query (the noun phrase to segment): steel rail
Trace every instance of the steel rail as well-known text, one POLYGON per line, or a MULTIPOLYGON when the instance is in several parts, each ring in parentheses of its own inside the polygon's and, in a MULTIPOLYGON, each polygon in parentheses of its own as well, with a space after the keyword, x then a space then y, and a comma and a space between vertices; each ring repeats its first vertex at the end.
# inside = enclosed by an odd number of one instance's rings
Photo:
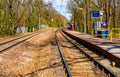
MULTIPOLYGON (((5 50, 9 50, 8 49, 13 47, 29 39, 37 35, 38 35, 39 32, 33 34, 31 35, 30 35, 23 36, 28 38, 25 39, 13 44, 13 45, 10 46, 1 50, 0 51, 0 52, 4 52, 5 50), (28 36, 30 37, 26 37, 28 36)), ((19 39, 22 38, 21 36, 20 38, 17 39, 17 38, 9 41, 7 42, 4 43, 8 43, 19 39)))
POLYGON ((72 77, 72 76, 69 69, 68 65, 62 53, 62 51, 59 43, 58 40, 56 33, 55 31, 55 35, 56 43, 57 43, 59 52, 62 60, 63 66, 64 64, 65 71, 67 75, 67 77, 72 77))
MULTIPOLYGON (((84 52, 85 51, 81 49, 78 45, 74 43, 69 39, 62 33, 63 36, 70 42, 78 49, 87 57, 94 62, 95 66, 96 65, 107 74, 111 77, 119 77, 117 76, 113 73, 113 72, 108 69, 95 59, 91 57, 88 53, 84 52)), ((63 32, 64 32, 64 31, 63 30, 63 32)))
MULTIPOLYGON (((32 34, 32 35, 36 33, 32 33, 30 34, 26 35, 18 37, 18 38, 11 39, 11 40, 0 43, 0 45, 1 45, 14 41, 24 37, 30 36, 32 34)), ((35 32, 38 33, 40 31, 35 32)))
POLYGON ((29 36, 30 34, 26 35, 13 39, 8 41, 7 41, 0 43, 0 45, 1 45, 14 41, 21 38, 29 36))
MULTIPOLYGON (((11 40, 0 43, 0 45, 1 45, 14 41, 19 39, 25 37, 32 35, 33 35, 40 32, 41 31, 37 31, 34 33, 30 33, 32 34, 25 35, 12 39, 11 40)), ((48 30, 50 30, 49 28, 48 30)))

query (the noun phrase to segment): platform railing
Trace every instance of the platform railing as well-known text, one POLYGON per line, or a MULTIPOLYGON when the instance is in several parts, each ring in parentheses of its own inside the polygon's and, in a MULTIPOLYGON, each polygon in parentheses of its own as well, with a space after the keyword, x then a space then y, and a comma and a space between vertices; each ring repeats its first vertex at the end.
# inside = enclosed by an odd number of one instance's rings
POLYGON ((103 37, 101 38, 106 37, 104 38, 109 37, 110 37, 110 33, 106 34, 99 34, 95 33, 95 30, 97 31, 102 30, 108 30, 109 32, 109 29, 107 28, 100 28, 98 29, 92 29, 91 33, 92 35, 91 41, 93 41, 94 37, 103 37))
POLYGON ((113 38, 118 37, 120 38, 120 28, 112 28, 110 31, 110 40, 112 43, 113 39, 113 38))
POLYGON ((110 40, 111 43, 113 40, 113 38, 117 38, 115 37, 120 38, 120 28, 113 28, 110 30, 106 28, 104 29, 100 28, 102 29, 92 29, 92 33, 91 31, 92 37, 92 42, 94 38, 95 37, 100 36, 100 37, 104 36, 102 37, 107 36, 110 40), (95 33, 95 30, 108 30, 110 32, 107 34, 99 34, 95 33))

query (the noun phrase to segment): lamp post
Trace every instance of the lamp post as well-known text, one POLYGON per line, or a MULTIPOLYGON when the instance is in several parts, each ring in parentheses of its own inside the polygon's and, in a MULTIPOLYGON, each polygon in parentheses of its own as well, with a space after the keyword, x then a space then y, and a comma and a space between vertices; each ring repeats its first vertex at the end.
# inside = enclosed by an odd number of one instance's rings
POLYGON ((51 21, 52 19, 52 26, 53 28, 53 23, 54 19, 52 17, 51 21))
POLYGON ((40 12, 39 15, 39 21, 38 25, 39 29, 41 28, 40 21, 40 12))
POLYGON ((83 10, 84 12, 84 33, 86 33, 86 10, 82 8, 78 8, 79 10, 83 10))
POLYGON ((103 11, 99 11, 100 15, 100 20, 102 25, 102 21, 103 11))

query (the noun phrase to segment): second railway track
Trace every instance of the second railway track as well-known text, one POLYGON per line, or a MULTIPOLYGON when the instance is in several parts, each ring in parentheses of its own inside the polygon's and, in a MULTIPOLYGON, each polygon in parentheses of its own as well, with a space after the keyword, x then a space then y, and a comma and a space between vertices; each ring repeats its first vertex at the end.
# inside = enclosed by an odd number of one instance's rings
POLYGON ((69 41, 67 36, 67 39, 65 38, 66 36, 64 36, 58 32, 56 34, 56 38, 58 38, 59 43, 57 44, 61 44, 59 46, 60 49, 59 50, 62 55, 61 57, 65 57, 62 60, 64 59, 66 61, 62 61, 65 62, 64 65, 64 66, 66 69, 67 77, 118 77, 115 74, 105 67, 99 62, 96 60, 101 60, 104 58, 100 56, 95 54, 96 53, 91 52, 83 46, 80 47, 82 48, 81 50, 79 46, 76 46, 77 43, 73 45, 70 41, 70 39, 69 41), (84 51, 87 51, 87 53, 84 53, 84 51), (92 55, 90 55, 86 54, 88 53, 92 55))
POLYGON ((0 43, 0 52, 2 52, 12 47, 16 46, 16 45, 25 41, 41 33, 46 32, 44 30, 42 31, 38 31, 32 34, 30 34, 16 38, 2 43, 0 43))

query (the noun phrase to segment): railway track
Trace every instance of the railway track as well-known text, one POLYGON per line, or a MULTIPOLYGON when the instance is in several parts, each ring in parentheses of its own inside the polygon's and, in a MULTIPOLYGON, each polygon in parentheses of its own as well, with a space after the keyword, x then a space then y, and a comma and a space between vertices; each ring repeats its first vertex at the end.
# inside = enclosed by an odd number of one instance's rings
MULTIPOLYGON (((88 52, 87 53, 91 54, 91 57, 95 57, 93 58, 99 60, 103 59, 103 57, 99 57, 98 55, 94 55, 94 53, 88 51, 87 50, 86 48, 82 46, 77 44, 76 42, 72 40, 72 43, 74 43, 74 42, 79 46, 78 48, 70 42, 71 39, 65 36, 65 38, 61 33, 57 32, 56 35, 56 39, 53 38, 52 41, 53 42, 46 45, 45 48, 46 50, 39 50, 38 48, 38 52, 34 51, 36 52, 32 51, 34 50, 30 47, 29 47, 31 51, 32 52, 36 53, 38 54, 40 58, 39 59, 36 55, 35 62, 33 65, 37 67, 37 68, 30 71, 31 72, 22 73, 21 72, 20 77, 51 77, 118 77, 116 76, 108 70, 102 66, 98 64, 99 63, 93 61, 93 59, 91 59, 87 54, 87 57, 85 56, 86 54, 84 53, 83 55, 83 50, 84 50, 88 52), (57 51, 57 45, 58 44, 58 47, 59 51, 62 58, 60 61, 60 58, 59 53, 57 51), (64 70, 62 67, 64 63, 64 68, 65 68, 66 74, 64 74, 64 70), (56 41, 57 39, 57 43, 57 44, 56 45, 55 39, 56 41), (79 47, 82 48, 84 49, 78 49, 79 47), (99 66, 102 69, 101 71, 99 68, 99 66), (62 60, 62 63, 61 61, 62 60)), ((39 36, 36 37, 40 37, 40 34, 39 36)), ((51 36, 52 38, 52 33, 51 36)), ((32 47, 34 48, 33 45, 32 47)), ((26 68, 28 67, 23 67, 26 68)), ((47 33, 46 35, 48 35, 47 33)), ((54 38, 54 35, 53 36, 54 38)), ((41 42, 40 43, 41 45, 41 42)), ((31 68, 32 70, 32 67, 31 68)))
POLYGON ((62 34, 61 34, 57 32, 56 35, 56 43, 57 41, 59 51, 62 59, 61 59, 64 66, 67 77, 119 77, 116 75, 104 66, 98 61, 100 61, 104 59, 104 57, 100 56, 95 53, 90 51, 90 50, 79 44, 72 40, 72 42, 70 38, 66 37, 66 35, 62 34), (59 40, 59 41, 57 40, 58 38, 59 40))
POLYGON ((0 52, 2 52, 6 50, 19 44, 37 35, 44 32, 45 31, 37 31, 36 33, 25 35, 11 40, 0 43, 0 52))
MULTIPOLYGON (((78 36, 76 36, 77 35, 71 34, 66 32, 64 29, 63 31, 65 34, 68 35, 69 37, 72 37, 72 39, 76 40, 77 42, 80 42, 83 45, 88 48, 91 49, 92 51, 95 51, 96 53, 101 54, 103 56, 107 58, 111 61, 111 64, 112 62, 115 62, 115 66, 120 67, 120 59, 119 56, 117 56, 114 54, 109 52, 108 49, 105 49, 99 46, 100 44, 104 44, 105 43, 105 41, 104 42, 99 42, 99 41, 101 41, 101 40, 96 40, 96 42, 92 42, 85 39, 83 39, 78 36), (98 41, 98 42, 97 42, 98 41)), ((84 36, 82 36, 84 38, 84 36)), ((106 40, 107 41, 107 40, 106 40)))

